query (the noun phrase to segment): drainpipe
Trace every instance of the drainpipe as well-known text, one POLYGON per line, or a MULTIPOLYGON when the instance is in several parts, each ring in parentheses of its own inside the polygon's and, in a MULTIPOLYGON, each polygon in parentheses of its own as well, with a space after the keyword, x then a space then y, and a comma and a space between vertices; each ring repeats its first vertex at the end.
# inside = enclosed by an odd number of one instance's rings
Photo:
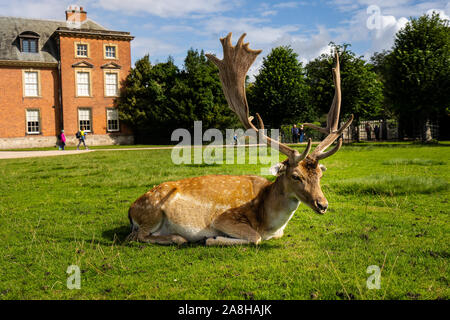
POLYGON ((61 66, 61 62, 59 58, 58 65, 58 70, 59 82, 58 91, 60 110, 60 122, 61 128, 59 129, 64 129, 64 125, 63 110, 62 91, 62 83, 61 66))

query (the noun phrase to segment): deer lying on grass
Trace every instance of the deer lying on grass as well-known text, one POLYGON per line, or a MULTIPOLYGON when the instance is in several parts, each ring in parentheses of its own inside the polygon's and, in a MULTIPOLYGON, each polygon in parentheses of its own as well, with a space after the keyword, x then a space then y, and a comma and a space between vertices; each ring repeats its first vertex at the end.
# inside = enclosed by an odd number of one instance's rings
POLYGON ((335 94, 328 116, 326 129, 309 124, 305 124, 329 135, 309 154, 311 147, 311 138, 302 153, 268 137, 261 131, 264 127, 262 120, 257 113, 260 129, 255 127, 249 114, 244 85, 246 73, 261 50, 251 50, 248 43, 243 44, 244 34, 239 39, 236 46, 232 46, 231 33, 225 38, 220 39, 223 47, 224 59, 220 60, 212 55, 206 55, 219 69, 219 73, 224 93, 230 108, 235 112, 246 129, 252 129, 259 133, 267 144, 278 149, 289 158, 277 165, 275 169, 277 177, 272 183, 262 177, 249 175, 238 176, 220 175, 209 175, 162 183, 149 191, 136 200, 129 209, 129 217, 132 229, 128 239, 161 244, 180 244, 205 240, 206 245, 214 245, 259 244, 261 240, 282 237, 284 228, 302 201, 318 213, 325 214, 328 204, 320 186, 320 180, 325 167, 319 164, 319 161, 337 152, 342 144, 341 133, 352 123, 353 117, 338 129, 341 98, 339 58, 336 53, 336 66, 333 70, 333 79, 335 86, 335 94), (328 151, 324 151, 339 138, 336 146, 328 151))

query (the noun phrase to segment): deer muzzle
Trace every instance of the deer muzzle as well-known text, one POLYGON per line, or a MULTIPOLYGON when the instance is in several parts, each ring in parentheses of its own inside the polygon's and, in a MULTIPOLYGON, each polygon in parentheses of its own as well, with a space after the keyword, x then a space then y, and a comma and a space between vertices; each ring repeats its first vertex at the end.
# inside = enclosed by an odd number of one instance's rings
POLYGON ((320 214, 324 214, 327 210, 328 206, 328 204, 327 200, 322 200, 320 201, 315 201, 314 205, 315 207, 316 212, 320 214))

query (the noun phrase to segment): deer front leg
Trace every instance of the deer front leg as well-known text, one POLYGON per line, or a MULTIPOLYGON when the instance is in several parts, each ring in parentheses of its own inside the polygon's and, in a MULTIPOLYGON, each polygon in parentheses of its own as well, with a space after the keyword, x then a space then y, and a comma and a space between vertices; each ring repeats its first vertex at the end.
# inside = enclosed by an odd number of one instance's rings
POLYGON ((282 237, 283 237, 284 233, 285 232, 281 229, 277 231, 271 238, 272 239, 278 239, 282 237))
POLYGON ((128 236, 128 240, 149 243, 165 245, 169 245, 174 244, 181 245, 188 242, 185 238, 175 234, 159 235, 152 235, 152 228, 147 225, 144 225, 139 227, 138 231, 134 231, 128 236))
POLYGON ((159 236, 154 235, 138 236, 138 240, 142 242, 144 242, 163 245, 169 245, 174 244, 181 245, 187 243, 188 241, 184 238, 178 235, 157 235, 159 236))
POLYGON ((218 217, 213 221, 211 226, 216 229, 231 237, 219 237, 209 238, 205 241, 207 246, 218 245, 228 245, 251 244, 249 243, 258 244, 261 242, 261 237, 259 233, 244 219, 242 214, 238 212, 232 211, 225 213, 218 217))
POLYGON ((231 238, 227 237, 217 236, 218 237, 210 238, 206 239, 206 243, 205 241, 206 246, 220 246, 237 245, 250 244, 251 242, 247 240, 241 239, 231 238))

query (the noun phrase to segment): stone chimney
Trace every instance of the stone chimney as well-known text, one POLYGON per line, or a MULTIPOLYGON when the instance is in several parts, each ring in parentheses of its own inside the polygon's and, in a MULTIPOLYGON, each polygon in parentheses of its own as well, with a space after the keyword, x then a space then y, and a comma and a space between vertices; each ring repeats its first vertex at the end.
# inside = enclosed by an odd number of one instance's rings
POLYGON ((87 13, 82 7, 75 5, 70 5, 65 12, 66 14, 66 22, 67 22, 75 24, 84 22, 87 18, 87 13))

